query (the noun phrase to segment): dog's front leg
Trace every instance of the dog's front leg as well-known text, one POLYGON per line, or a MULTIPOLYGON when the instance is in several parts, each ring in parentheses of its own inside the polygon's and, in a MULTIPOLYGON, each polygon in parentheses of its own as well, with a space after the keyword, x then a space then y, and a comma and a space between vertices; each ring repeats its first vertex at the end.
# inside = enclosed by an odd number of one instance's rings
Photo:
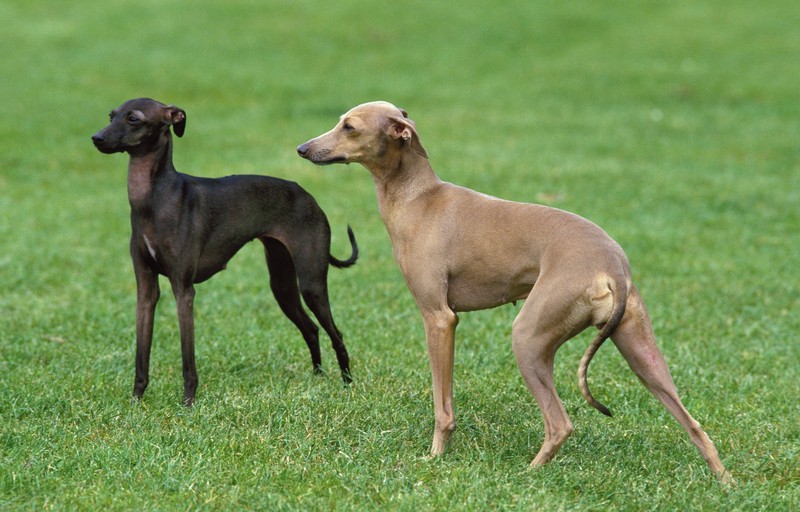
POLYGON ((454 344, 455 330, 459 319, 454 312, 446 308, 442 310, 430 311, 423 311, 423 318, 425 326, 427 344, 432 374, 433 395, 435 418, 435 426, 431 450, 431 456, 441 455, 444 451, 446 443, 456 425, 453 407, 453 384, 454 344))
POLYGON ((155 309, 160 295, 158 280, 158 275, 134 254, 134 267, 137 285, 136 332, 136 345, 135 376, 133 394, 135 400, 141 399, 148 385, 149 377, 149 360, 152 341, 155 309))
POLYGON ((193 304, 195 293, 193 285, 174 281, 172 285, 177 305, 181 343, 182 360, 184 384, 184 405, 188 407, 193 405, 198 384, 198 380, 195 357, 194 337, 193 304))

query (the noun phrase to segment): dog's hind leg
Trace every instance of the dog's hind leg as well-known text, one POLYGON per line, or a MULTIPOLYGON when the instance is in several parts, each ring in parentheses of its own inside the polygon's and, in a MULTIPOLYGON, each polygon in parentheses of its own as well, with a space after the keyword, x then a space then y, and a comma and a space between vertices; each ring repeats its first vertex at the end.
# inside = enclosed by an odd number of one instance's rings
POLYGON ((270 287, 282 311, 295 325, 300 331, 308 347, 311 357, 314 373, 322 373, 321 357, 318 333, 318 328, 304 310, 301 303, 294 262, 287 248, 280 242, 274 239, 265 237, 261 239, 266 251, 266 259, 270 277, 270 287))
POLYGON ((731 478, 721 461, 715 446, 701 426, 690 414, 682 403, 664 358, 657 346, 654 334, 646 308, 635 287, 630 293, 625 314, 621 323, 611 337, 620 352, 639 379, 664 406, 670 413, 684 428, 714 474, 724 483, 729 482, 731 478))
MULTIPOLYGON (((341 372, 342 378, 345 383, 352 382, 349 364, 349 357, 341 333, 335 324, 332 315, 327 287, 327 261, 322 268, 309 272, 309 266, 303 266, 302 271, 298 273, 300 289, 301 294, 306 304, 330 338, 334 349, 341 372)), ((298 262, 298 266, 303 263, 309 265, 314 262, 298 262)))
POLYGON ((549 287, 544 280, 540 280, 534 287, 515 320, 512 329, 512 347, 520 370, 527 386, 537 402, 542 414, 545 429, 543 443, 539 451, 532 461, 531 466, 543 465, 553 458, 574 429, 555 387, 554 382, 554 360, 557 349, 567 340, 585 328, 588 324, 587 310, 572 296, 557 283, 549 287))

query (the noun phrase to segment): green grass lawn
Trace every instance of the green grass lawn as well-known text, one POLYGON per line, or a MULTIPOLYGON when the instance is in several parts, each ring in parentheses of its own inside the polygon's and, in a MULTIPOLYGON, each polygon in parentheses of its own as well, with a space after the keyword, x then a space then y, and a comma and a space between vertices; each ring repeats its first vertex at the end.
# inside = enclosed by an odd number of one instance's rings
POLYGON ((800 93, 800 14, 794 1, 500 2, 208 1, 60 2, 4 0, 0 5, 0 381, 0 510, 797 510, 800 506, 800 319, 800 93), (715 480, 681 428, 637 381, 611 343, 602 348, 591 366, 591 389, 616 415, 607 419, 585 404, 577 389, 575 371, 591 332, 563 346, 556 361, 556 385, 577 429, 553 463, 534 471, 527 468, 544 435, 540 414, 523 383, 510 350, 510 326, 520 305, 461 315, 456 347, 455 392, 458 427, 443 458, 427 457, 433 426, 430 377, 421 320, 394 261, 367 171, 358 166, 318 168, 296 156, 294 146, 332 127, 339 115, 359 102, 385 99, 408 109, 440 177, 501 197, 548 204, 582 214, 600 224, 625 247, 684 402, 709 433, 739 485, 725 491, 715 480), (184 409, 175 305, 166 280, 156 321, 150 386, 142 403, 132 405, 135 285, 128 253, 129 220, 123 155, 101 155, 88 139, 122 101, 142 95, 177 104, 188 112, 186 135, 175 144, 177 169, 202 176, 260 172, 297 181, 316 197, 332 222, 334 255, 349 255, 345 226, 351 223, 363 252, 357 266, 329 274, 333 311, 350 351, 355 383, 344 389, 327 338, 323 338, 324 377, 313 376, 305 343, 270 295, 261 249, 252 243, 233 259, 227 271, 197 288, 196 323, 200 385, 196 407, 184 409))

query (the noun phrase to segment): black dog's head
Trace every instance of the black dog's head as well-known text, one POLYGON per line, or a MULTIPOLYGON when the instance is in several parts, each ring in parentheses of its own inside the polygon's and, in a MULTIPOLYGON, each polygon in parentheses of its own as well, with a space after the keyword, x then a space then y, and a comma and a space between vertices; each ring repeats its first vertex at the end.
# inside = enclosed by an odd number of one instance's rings
POLYGON ((186 115, 185 111, 173 105, 166 105, 160 102, 147 98, 140 98, 127 101, 110 113, 110 124, 91 137, 96 148, 104 153, 128 152, 132 154, 149 152, 165 136, 169 136, 169 127, 171 126, 176 136, 181 137, 185 131, 186 115))

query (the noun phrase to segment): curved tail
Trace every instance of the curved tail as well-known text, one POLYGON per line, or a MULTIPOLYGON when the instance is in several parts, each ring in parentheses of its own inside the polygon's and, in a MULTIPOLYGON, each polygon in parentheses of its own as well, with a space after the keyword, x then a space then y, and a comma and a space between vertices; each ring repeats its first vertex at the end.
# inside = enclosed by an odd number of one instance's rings
POLYGON ((351 256, 346 260, 339 260, 332 255, 329 255, 329 263, 333 266, 339 268, 346 268, 352 266, 356 262, 359 253, 358 248, 354 234, 350 226, 348 224, 347 228, 348 236, 351 244, 352 250, 351 256))
POLYGON ((578 375, 580 392, 589 404, 605 415, 611 417, 612 415, 609 409, 594 398, 588 387, 587 373, 589 363, 605 340, 610 337, 620 323, 625 312, 628 295, 627 281, 623 278, 616 278, 613 282, 609 282, 609 287, 612 293, 614 302, 609 320, 605 324, 597 335, 592 341, 581 359, 578 370, 578 375))

